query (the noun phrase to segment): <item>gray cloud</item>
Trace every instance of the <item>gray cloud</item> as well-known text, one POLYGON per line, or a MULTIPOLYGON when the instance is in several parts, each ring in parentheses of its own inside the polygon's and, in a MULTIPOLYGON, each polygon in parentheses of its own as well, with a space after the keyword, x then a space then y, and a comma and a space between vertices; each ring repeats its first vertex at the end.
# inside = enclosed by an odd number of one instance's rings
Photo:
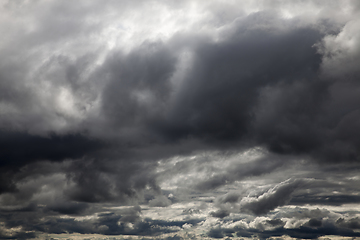
MULTIPOLYGON (((182 231, 184 223, 205 229, 210 237, 257 235, 261 238, 286 235, 299 238, 314 238, 325 235, 357 236, 358 216, 348 216, 349 212, 328 221, 325 216, 293 217, 298 226, 289 228, 290 221, 278 218, 269 219, 255 226, 227 227, 211 225, 211 219, 227 222, 234 218, 253 219, 254 215, 266 217, 289 205, 319 205, 336 208, 359 203, 358 177, 360 140, 359 83, 359 4, 355 1, 334 2, 316 1, 245 1, 238 6, 232 3, 189 1, 135 1, 76 2, 71 4, 55 0, 51 1, 6 1, 0 5, 0 29, 4 36, 0 44, 0 208, 4 215, 0 219, 0 238, 30 238, 41 232, 51 233, 122 234, 147 236, 182 231), (146 206, 147 212, 160 206, 163 211, 178 211, 185 220, 143 218, 138 208, 125 212, 102 209, 107 204, 146 206), (202 209, 184 214, 183 209, 200 209, 189 205, 201 201, 202 209), (250 149, 262 149, 261 155, 242 154, 250 149), (78 216, 92 216, 91 220, 77 221, 78 216), (291 176, 298 181, 282 182, 291 176)), ((292 218, 284 213, 284 218, 292 218)))
POLYGON ((225 168, 225 173, 215 174, 211 178, 201 182, 196 185, 196 188, 204 190, 212 189, 228 184, 232 183, 235 181, 239 181, 243 179, 256 176, 260 176, 272 172, 278 168, 284 165, 284 162, 278 159, 273 159, 269 156, 270 157, 264 157, 250 162, 234 164, 230 165, 227 170, 225 168))
POLYGON ((241 204, 240 202, 242 211, 249 212, 258 215, 265 214, 270 211, 277 207, 282 206, 289 202, 291 198, 291 196, 297 188, 301 187, 304 183, 298 180, 298 181, 288 181, 281 183, 258 197, 243 198, 241 204))

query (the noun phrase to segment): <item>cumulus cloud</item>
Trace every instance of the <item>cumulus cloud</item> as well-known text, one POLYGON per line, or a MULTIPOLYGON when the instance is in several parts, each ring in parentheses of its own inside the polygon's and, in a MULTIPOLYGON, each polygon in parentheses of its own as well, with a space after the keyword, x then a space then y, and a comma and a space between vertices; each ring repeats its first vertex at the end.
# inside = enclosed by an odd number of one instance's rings
POLYGON ((252 213, 258 215, 265 214, 270 211, 277 207, 282 206, 289 202, 294 191, 304 183, 300 180, 293 181, 289 180, 291 181, 286 181, 281 183, 258 197, 246 197, 241 200, 241 207, 243 211, 252 213))

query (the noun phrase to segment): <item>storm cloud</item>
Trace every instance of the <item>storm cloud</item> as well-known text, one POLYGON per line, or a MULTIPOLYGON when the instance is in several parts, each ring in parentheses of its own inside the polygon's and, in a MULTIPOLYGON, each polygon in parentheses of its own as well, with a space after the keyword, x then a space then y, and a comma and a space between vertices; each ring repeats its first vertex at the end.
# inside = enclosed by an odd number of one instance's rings
POLYGON ((94 234, 168 239, 240 237, 249 238, 289 237, 310 239, 324 236, 359 237, 359 212, 360 126, 360 71, 360 5, 355 1, 242 1, 157 1, 78 1, 70 4, 62 1, 4 1, 0 7, 0 28, 3 36, 0 45, 0 238, 11 239, 43 238, 60 235, 71 238, 78 234, 85 238, 94 234))

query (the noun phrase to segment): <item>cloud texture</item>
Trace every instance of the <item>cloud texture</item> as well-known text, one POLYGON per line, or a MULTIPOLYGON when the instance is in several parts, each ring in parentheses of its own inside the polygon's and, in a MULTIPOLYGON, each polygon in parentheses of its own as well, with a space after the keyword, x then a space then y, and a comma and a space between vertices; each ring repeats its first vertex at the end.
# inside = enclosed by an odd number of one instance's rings
POLYGON ((360 87, 359 83, 360 71, 360 6, 357 1, 242 1, 146 1, 78 1, 71 3, 56 0, 22 1, 1 2, 0 27, 3 37, 0 43, 0 238, 11 239, 44 238, 53 234, 70 234, 70 239, 77 234, 93 234, 157 238, 161 239, 243 237, 267 238, 271 237, 314 238, 331 235, 342 237, 359 237, 359 213, 357 209, 360 199, 358 171, 360 166, 360 87))

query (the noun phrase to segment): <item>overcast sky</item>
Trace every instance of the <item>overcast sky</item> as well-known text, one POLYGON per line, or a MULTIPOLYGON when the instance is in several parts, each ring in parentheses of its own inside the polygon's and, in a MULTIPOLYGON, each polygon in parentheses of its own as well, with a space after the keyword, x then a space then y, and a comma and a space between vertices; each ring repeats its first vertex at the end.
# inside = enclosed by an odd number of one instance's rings
POLYGON ((52 0, 3 0, 0 6, 0 239, 227 239, 347 239, 360 238, 360 1, 354 0, 253 0, 249 1, 221 0, 102 0, 80 0, 74 1, 52 0))

